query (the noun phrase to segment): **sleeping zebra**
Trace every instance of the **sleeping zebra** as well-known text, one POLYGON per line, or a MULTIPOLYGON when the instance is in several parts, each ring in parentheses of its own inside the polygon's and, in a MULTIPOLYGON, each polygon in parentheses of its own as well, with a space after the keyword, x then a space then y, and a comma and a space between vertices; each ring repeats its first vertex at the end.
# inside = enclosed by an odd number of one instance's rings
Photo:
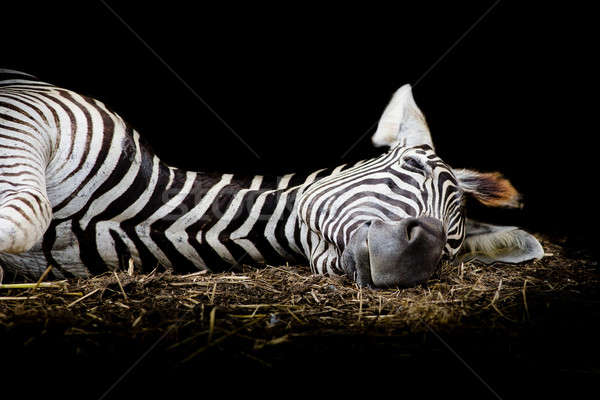
POLYGON ((436 155, 426 121, 414 101, 408 84, 398 90, 384 111, 372 143, 388 149, 376 158, 316 171, 308 175, 288 174, 280 177, 231 175, 187 171, 166 165, 145 145, 140 135, 100 101, 45 83, 30 75, 10 70, 0 70, 0 265, 7 270, 36 280, 50 264, 53 278, 83 277, 125 267, 130 259, 144 272, 160 264, 181 272, 230 270, 243 262, 249 264, 307 263, 316 274, 345 274, 364 287, 410 286, 426 280, 437 270, 442 259, 516 263, 543 257, 543 249, 533 236, 517 228, 478 223, 465 218, 464 203, 468 195, 492 207, 519 207, 519 194, 501 174, 452 169, 436 155))

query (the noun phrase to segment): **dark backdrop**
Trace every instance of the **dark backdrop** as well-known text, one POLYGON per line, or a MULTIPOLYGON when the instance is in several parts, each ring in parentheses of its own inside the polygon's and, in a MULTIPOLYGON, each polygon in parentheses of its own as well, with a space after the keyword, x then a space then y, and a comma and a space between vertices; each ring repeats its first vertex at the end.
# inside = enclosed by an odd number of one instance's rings
POLYGON ((568 236, 576 245, 591 244, 594 197, 595 149, 596 124, 591 123, 597 103, 588 73, 596 47, 592 40, 591 10, 545 4, 538 6, 500 2, 475 26, 476 21, 494 4, 490 1, 448 5, 421 2, 418 8, 407 4, 331 5, 301 3, 268 6, 223 4, 218 8, 173 1, 151 5, 109 1, 109 5, 133 28, 131 32, 102 2, 2 5, 0 66, 29 72, 43 79, 103 100, 141 132, 163 159, 174 165, 193 169, 280 174, 336 165, 343 159, 354 160, 379 154, 370 144, 372 131, 353 146, 377 120, 394 90, 406 82, 415 84, 414 94, 429 123, 439 155, 452 166, 502 171, 526 197, 525 210, 508 212, 475 208, 470 213, 481 219, 526 226, 529 230, 568 236), (203 100, 233 129, 233 133, 204 105, 203 100), (250 151, 235 135, 251 146, 250 151))

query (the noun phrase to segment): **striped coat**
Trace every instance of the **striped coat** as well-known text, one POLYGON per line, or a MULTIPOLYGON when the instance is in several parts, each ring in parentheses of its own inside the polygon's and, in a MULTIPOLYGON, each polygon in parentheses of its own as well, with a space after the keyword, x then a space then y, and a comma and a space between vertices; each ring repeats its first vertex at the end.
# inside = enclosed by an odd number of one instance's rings
POLYGON ((2 262, 36 277, 51 263, 57 277, 81 276, 121 266, 131 258, 144 270, 150 270, 159 263, 179 271, 196 271, 204 268, 221 271, 241 262, 301 262, 311 239, 309 233, 300 229, 296 209, 302 189, 322 177, 341 172, 346 166, 320 170, 305 176, 293 174, 276 177, 212 174, 182 170, 167 165, 151 152, 138 133, 101 102, 37 80, 21 73, 9 72, 0 77, 0 217, 2 231, 0 249, 2 262))
MULTIPOLYGON (((414 220, 422 231, 434 227, 437 236, 432 264, 437 265, 441 256, 456 257, 461 248, 490 247, 489 243, 462 245, 465 239, 464 196, 470 193, 487 205, 518 206, 518 194, 501 175, 453 170, 435 154, 423 117, 405 87, 399 90, 385 112, 373 140, 375 144, 390 146, 390 150, 376 158, 304 175, 290 174, 278 177, 233 175, 187 171, 167 165, 151 152, 140 135, 100 101, 52 85, 20 72, 0 70, 0 264, 9 270, 36 278, 51 264, 54 278, 85 276, 123 267, 131 260, 142 270, 149 271, 159 264, 185 272, 201 270, 223 271, 244 263, 308 262, 314 272, 355 275, 355 246, 378 246, 375 229, 368 228, 374 220, 387 224, 397 232, 411 233, 402 225, 414 220), (357 231, 368 234, 374 238, 356 244, 357 231)), ((393 264, 399 262, 391 259, 405 250, 393 248, 386 259, 393 264)), ((413 260, 411 268, 420 264, 422 260, 413 260)), ((373 284, 368 272, 366 284, 373 284)))

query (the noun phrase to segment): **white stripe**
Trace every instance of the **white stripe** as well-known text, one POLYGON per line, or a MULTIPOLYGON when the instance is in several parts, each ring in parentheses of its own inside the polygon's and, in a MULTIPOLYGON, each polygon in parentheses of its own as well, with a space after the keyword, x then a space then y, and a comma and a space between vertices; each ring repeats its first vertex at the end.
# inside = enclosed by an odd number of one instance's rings
MULTIPOLYGON (((302 195, 302 187, 298 188, 293 208, 294 211, 288 220, 285 227, 285 234, 291 248, 299 253, 307 255, 311 254, 307 250, 308 246, 306 236, 308 233, 301 229, 300 235, 301 245, 303 249, 299 248, 295 240, 295 231, 297 227, 299 215, 298 212, 299 202, 302 195)), ((299 186, 304 186, 309 185, 315 181, 317 175, 326 169, 321 169, 314 172, 307 177, 304 183, 299 186)), ((305 224, 300 224, 302 228, 308 226, 305 224)))
POLYGON ((101 221, 96 224, 96 240, 98 252, 105 264, 119 268, 119 258, 120 254, 117 253, 114 240, 110 234, 109 230, 115 231, 126 245, 135 264, 141 265, 141 261, 136 246, 122 230, 118 222, 111 220, 107 221, 101 221))
POLYGON ((219 182, 212 186, 209 190, 195 206, 191 210, 181 217, 176 220, 165 232, 166 238, 176 247, 177 251, 193 263, 198 267, 209 267, 201 257, 193 246, 188 243, 189 238, 186 232, 186 228, 199 220, 204 215, 211 205, 222 188, 229 184, 232 178, 232 174, 224 174, 219 182))
MULTIPOLYGON (((278 190, 282 190, 288 186, 290 180, 294 174, 287 174, 279 181, 277 190, 272 190, 266 191, 260 194, 256 200, 248 217, 242 226, 232 233, 230 237, 236 244, 243 248, 256 262, 260 262, 264 261, 264 257, 251 241, 246 238, 260 217, 262 217, 261 212, 267 196, 273 194, 278 190)), ((276 207, 265 228, 264 234, 267 239, 273 246, 279 254, 285 257, 289 254, 284 250, 278 242, 275 236, 275 230, 276 224, 284 209, 285 204, 285 200, 289 191, 285 191, 281 196, 276 207)))
POLYGON ((109 208, 113 201, 117 200, 131 185, 134 181, 139 171, 141 164, 141 152, 139 146, 139 135, 134 137, 134 141, 136 149, 135 158, 130 165, 126 174, 113 188, 109 190, 92 202, 84 216, 80 219, 80 224, 85 231, 89 222, 92 218, 109 208))
POLYGON ((160 164, 160 161, 155 155, 152 161, 152 173, 147 187, 141 195, 126 209, 120 214, 115 217, 111 220, 120 222, 132 218, 140 212, 146 205, 152 196, 156 185, 158 180, 160 164))
POLYGON ((139 237, 158 260, 164 265, 171 266, 170 261, 162 251, 150 237, 150 228, 153 223, 169 214, 177 207, 178 207, 188 194, 196 178, 197 173, 188 171, 186 174, 186 178, 182 189, 178 193, 165 203, 148 218, 134 228, 139 237))
MULTIPOLYGON (((83 105, 88 111, 92 121, 90 143, 88 152, 84 153, 86 139, 88 135, 88 126, 81 110, 73 105, 72 110, 77 116, 75 142, 71 161, 64 164, 73 168, 77 166, 82 157, 85 161, 81 168, 72 176, 63 182, 61 182, 54 188, 48 184, 48 193, 53 205, 57 204, 72 193, 73 189, 80 187, 97 160, 101 150, 107 145, 103 142, 105 138, 102 118, 95 108, 85 107, 88 103, 81 99, 83 105), (70 190, 65 193, 65 188, 74 188, 70 190)), ((89 198, 110 175, 114 169, 121 154, 121 143, 125 135, 124 126, 119 126, 112 116, 115 125, 113 137, 109 145, 107 157, 94 175, 77 194, 63 207, 54 214, 56 218, 65 218, 79 211, 87 202, 89 198)), ((60 175, 64 176, 70 170, 63 170, 60 175)), ((62 137, 67 136, 62 131, 62 137)), ((69 101, 62 98, 65 103, 69 101)), ((74 98, 78 96, 73 94, 74 98)))
MULTIPOLYGON (((289 257, 291 256, 282 246, 277 240, 276 233, 276 227, 287 205, 287 198, 290 191, 286 190, 279 197, 278 203, 265 228, 265 235, 268 241, 279 254, 284 257, 289 257)), ((282 180, 278 186, 278 189, 287 186, 293 174, 288 174, 283 177, 282 180)))
POLYGON ((239 190, 235 195, 224 215, 220 217, 218 221, 206 234, 206 241, 219 255, 223 259, 232 264, 236 264, 236 261, 226 247, 219 240, 219 234, 230 224, 238 209, 243 199, 244 195, 250 191, 259 189, 263 176, 258 175, 253 178, 250 188, 239 190))

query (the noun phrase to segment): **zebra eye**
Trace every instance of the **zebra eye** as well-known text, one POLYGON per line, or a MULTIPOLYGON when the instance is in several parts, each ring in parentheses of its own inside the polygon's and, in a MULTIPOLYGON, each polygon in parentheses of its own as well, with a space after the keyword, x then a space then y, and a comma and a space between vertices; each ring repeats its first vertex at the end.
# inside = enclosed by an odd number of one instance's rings
POLYGON ((405 168, 410 171, 419 173, 423 173, 424 171, 424 166, 421 161, 415 158, 411 157, 408 157, 404 159, 404 168, 405 168))

